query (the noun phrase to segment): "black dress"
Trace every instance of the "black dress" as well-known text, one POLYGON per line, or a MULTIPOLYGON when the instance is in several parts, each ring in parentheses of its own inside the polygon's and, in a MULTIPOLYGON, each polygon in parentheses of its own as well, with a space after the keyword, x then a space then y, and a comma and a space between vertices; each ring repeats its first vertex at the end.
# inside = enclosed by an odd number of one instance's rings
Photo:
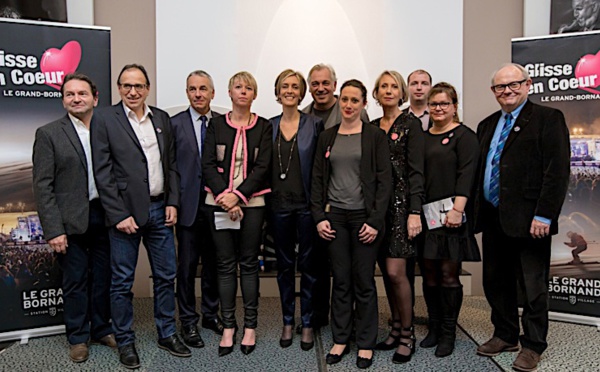
POLYGON ((472 130, 462 124, 445 133, 437 134, 425 133, 425 203, 431 202, 454 196, 463 196, 469 198, 465 210, 467 222, 456 228, 443 227, 432 230, 427 229, 427 224, 423 220, 423 227, 425 234, 422 255, 424 259, 447 259, 455 261, 481 261, 479 249, 472 230, 472 218, 470 198, 479 151, 477 136, 472 130))
MULTIPOLYGON (((392 258, 408 258, 416 256, 416 247, 413 240, 408 240, 407 221, 410 212, 419 214, 424 196, 424 138, 420 121, 412 115, 401 113, 396 119, 388 131, 387 136, 391 155, 393 191, 386 218, 386 236, 381 248, 386 250, 385 256, 392 258)), ((380 127, 381 118, 373 120, 372 124, 380 127)))

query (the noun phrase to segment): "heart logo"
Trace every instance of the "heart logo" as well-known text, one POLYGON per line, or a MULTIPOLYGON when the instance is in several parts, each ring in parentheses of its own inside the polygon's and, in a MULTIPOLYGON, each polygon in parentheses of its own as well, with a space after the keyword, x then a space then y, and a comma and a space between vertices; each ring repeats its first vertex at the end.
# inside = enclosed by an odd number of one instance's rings
POLYGON ((61 49, 51 48, 46 50, 42 56, 40 64, 41 72, 44 73, 46 80, 45 84, 59 90, 65 76, 76 71, 81 59, 81 45, 76 41, 69 41, 61 49))
POLYGON ((575 77, 579 79, 580 78, 590 77, 589 79, 590 83, 592 81, 591 77, 595 75, 596 77, 594 81, 595 85, 588 87, 581 87, 579 88, 587 91, 591 93, 600 94, 600 91, 590 88, 597 88, 600 84, 600 51, 595 55, 589 54, 582 57, 578 62, 575 69, 575 77))

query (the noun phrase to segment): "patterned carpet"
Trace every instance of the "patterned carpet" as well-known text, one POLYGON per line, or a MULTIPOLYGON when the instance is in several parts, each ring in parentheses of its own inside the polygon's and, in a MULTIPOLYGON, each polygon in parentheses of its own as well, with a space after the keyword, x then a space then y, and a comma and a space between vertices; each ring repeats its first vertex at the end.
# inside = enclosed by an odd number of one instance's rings
MULTIPOLYGON (((246 357, 239 350, 240 335, 235 352, 220 359, 217 355, 219 338, 211 331, 201 331, 206 347, 202 349, 192 349, 192 358, 176 358, 157 348, 155 331, 152 315, 152 298, 139 298, 134 300, 135 308, 135 320, 134 325, 137 336, 136 346, 140 355, 142 367, 138 371, 333 371, 345 371, 356 370, 356 346, 338 365, 328 366, 324 364, 324 356, 332 345, 330 328, 325 326, 312 351, 301 351, 299 336, 295 336, 294 344, 286 349, 280 349, 278 342, 281 326, 279 298, 261 298, 260 302, 257 350, 246 357)), ((394 351, 376 352, 372 371, 509 371, 516 353, 506 353, 495 358, 478 357, 475 353, 476 346, 490 338, 489 309, 484 297, 465 297, 459 321, 460 325, 455 352, 448 358, 435 358, 433 349, 418 348, 410 363, 400 366, 390 363, 394 351)), ((67 343, 64 335, 31 339, 26 346, 14 343, 0 353, 0 371, 105 371, 126 370, 119 365, 117 352, 102 346, 90 346, 90 360, 81 364, 72 363, 67 356, 67 343)), ((555 322, 551 322, 549 340, 550 346, 540 362, 540 371, 600 371, 600 359, 597 354, 600 349, 600 338, 595 327, 555 322)), ((425 306, 422 297, 418 297, 415 305, 416 317, 416 334, 419 341, 425 336, 425 306)), ((379 298, 380 312, 379 339, 383 339, 388 333, 387 320, 389 316, 385 299, 379 298)), ((238 311, 238 321, 243 318, 238 311)), ((242 302, 238 301, 238 310, 242 302)))

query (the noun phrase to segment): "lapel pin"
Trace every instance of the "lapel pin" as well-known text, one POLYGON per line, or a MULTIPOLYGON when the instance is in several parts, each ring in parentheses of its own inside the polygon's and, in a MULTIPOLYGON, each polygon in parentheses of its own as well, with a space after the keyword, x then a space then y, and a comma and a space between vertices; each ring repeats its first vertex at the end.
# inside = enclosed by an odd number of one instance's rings
POLYGON ((514 129, 515 132, 519 132, 521 128, 519 126, 515 126, 514 129))
POLYGON ((328 159, 330 156, 330 152, 331 146, 328 146, 325 154, 325 158, 328 159))
POLYGON ((161 132, 162 134, 162 132, 161 128, 157 127, 156 130, 156 132, 160 134, 161 132))
POLYGON ((444 145, 445 145, 449 143, 450 139, 449 138, 445 138, 440 142, 444 145))
POLYGON ((449 134, 448 137, 448 138, 452 138, 454 136, 454 132, 453 132, 449 134))
POLYGON ((398 133, 392 133, 391 135, 391 139, 394 141, 396 141, 399 137, 398 133))

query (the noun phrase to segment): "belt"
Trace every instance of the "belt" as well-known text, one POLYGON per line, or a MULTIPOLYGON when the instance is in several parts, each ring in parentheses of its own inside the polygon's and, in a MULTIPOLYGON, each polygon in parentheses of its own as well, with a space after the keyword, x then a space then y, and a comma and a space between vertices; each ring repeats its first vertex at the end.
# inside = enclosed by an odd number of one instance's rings
POLYGON ((164 193, 162 193, 156 196, 150 196, 150 201, 153 202, 157 202, 164 201, 164 193))

